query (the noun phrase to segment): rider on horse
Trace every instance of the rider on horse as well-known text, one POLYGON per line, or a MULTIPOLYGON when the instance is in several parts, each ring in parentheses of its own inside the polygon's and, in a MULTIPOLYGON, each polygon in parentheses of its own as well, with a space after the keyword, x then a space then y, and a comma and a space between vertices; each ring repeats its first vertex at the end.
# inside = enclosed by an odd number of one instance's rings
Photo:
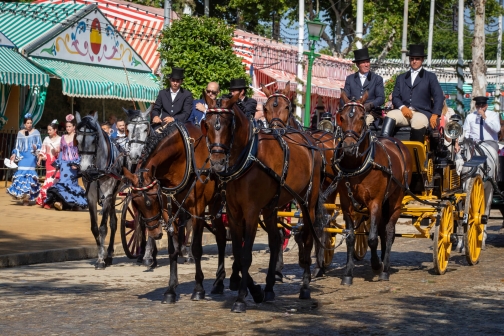
MULTIPOLYGON (((365 109, 368 113, 366 117, 366 124, 371 125, 375 119, 375 115, 381 116, 381 107, 385 100, 384 86, 382 77, 370 71, 370 59, 367 48, 354 50, 354 62, 360 71, 347 76, 345 83, 344 90, 348 98, 361 99, 366 89, 368 92, 368 98, 364 104, 365 109)), ((340 105, 343 107, 344 103, 340 98, 340 105)))
POLYGON ((435 74, 425 70, 422 66, 425 57, 423 45, 410 45, 409 58, 411 69, 397 77, 393 93, 393 105, 399 108, 389 112, 386 117, 382 128, 382 135, 393 136, 395 126, 411 126, 411 130, 410 141, 418 141, 423 143, 426 130, 429 126, 434 130, 437 126, 437 121, 442 112, 444 97, 443 91, 435 74))

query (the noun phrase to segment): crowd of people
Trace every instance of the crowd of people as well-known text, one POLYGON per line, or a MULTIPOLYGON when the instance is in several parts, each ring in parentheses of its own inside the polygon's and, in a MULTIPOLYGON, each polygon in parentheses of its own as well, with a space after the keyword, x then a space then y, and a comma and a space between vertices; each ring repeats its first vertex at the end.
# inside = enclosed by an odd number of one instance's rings
MULTIPOLYGON (((359 100, 367 91, 368 97, 363 105, 368 113, 365 122, 369 125, 381 123, 380 136, 393 136, 396 126, 411 126, 410 140, 415 141, 422 141, 427 130, 438 127, 440 116, 451 118, 455 113, 446 106, 443 92, 435 74, 424 69, 423 62, 425 57, 423 45, 410 45, 409 56, 410 69, 397 77, 394 89, 386 104, 383 78, 370 70, 370 58, 367 48, 354 50, 354 62, 358 68, 357 72, 347 76, 343 90, 348 98, 359 100)), ((54 120, 47 127, 48 135, 42 143, 40 134, 33 126, 33 117, 29 114, 25 114, 23 122, 25 128, 18 132, 16 145, 9 160, 18 164, 12 185, 6 190, 8 194, 27 205, 33 202, 47 209, 55 208, 59 210, 79 210, 87 207, 84 189, 78 185, 78 178, 80 158, 75 142, 75 132, 76 122, 73 115, 66 116, 66 134, 61 137, 57 134, 58 121, 54 120), (35 168, 41 165, 45 160, 46 176, 44 183, 41 187, 35 168)), ((194 100, 191 92, 183 88, 184 69, 173 67, 169 77, 169 87, 161 91, 151 109, 152 128, 156 129, 174 121, 200 123, 205 117, 208 107, 204 99, 194 100)), ((498 134, 501 128, 499 114, 488 110, 488 97, 474 97, 476 110, 468 114, 463 125, 465 137, 480 141, 489 141, 497 148, 498 134)), ((238 96, 238 104, 246 115, 256 116, 257 101, 247 96, 248 85, 244 79, 239 78, 230 80, 229 96, 238 96)), ((126 120, 112 116, 100 126, 118 145, 123 146, 127 139, 126 120)), ((206 88, 206 94, 211 99, 216 100, 221 92, 219 83, 209 82, 206 88)))

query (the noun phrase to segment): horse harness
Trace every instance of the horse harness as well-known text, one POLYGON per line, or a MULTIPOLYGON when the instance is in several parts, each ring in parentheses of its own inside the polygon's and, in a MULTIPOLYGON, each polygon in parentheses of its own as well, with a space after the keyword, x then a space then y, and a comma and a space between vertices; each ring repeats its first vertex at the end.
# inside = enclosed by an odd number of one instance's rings
MULTIPOLYGON (((226 203, 226 186, 229 181, 238 179, 244 175, 252 165, 255 162, 271 177, 279 183, 278 189, 275 195, 266 207, 276 209, 281 190, 284 187, 298 202, 301 207, 306 209, 308 205, 308 200, 311 193, 313 182, 314 171, 313 168, 310 176, 309 185, 305 197, 302 197, 286 184, 286 180, 288 169, 290 154, 289 146, 283 137, 290 133, 285 129, 259 129, 253 117, 250 118, 247 144, 238 157, 236 164, 229 168, 229 159, 234 138, 235 126, 235 113, 233 109, 216 108, 207 110, 207 115, 215 114, 217 118, 215 126, 216 131, 220 129, 220 118, 222 114, 232 114, 232 120, 231 139, 230 146, 218 143, 210 143, 207 136, 207 146, 210 154, 223 154, 226 156, 225 163, 225 171, 221 173, 215 172, 219 179, 218 189, 222 199, 221 213, 226 203), (261 161, 257 156, 259 140, 258 133, 269 134, 276 139, 283 151, 283 166, 281 176, 261 161), (219 147, 224 149, 215 149, 215 147, 219 147)), ((314 147, 306 136, 302 132, 292 131, 291 132, 302 134, 308 145, 304 146, 311 149, 312 167, 314 167, 315 153, 318 148, 314 147)), ((289 98, 280 94, 275 94, 279 97, 289 98)))
MULTIPOLYGON (((142 192, 145 202, 148 208, 151 204, 147 196, 154 194, 147 192, 158 184, 158 188, 155 193, 160 205, 162 205, 162 194, 167 198, 166 209, 162 210, 167 212, 169 218, 168 223, 165 223, 162 217, 162 212, 148 218, 141 218, 147 230, 151 231, 162 225, 165 230, 172 236, 174 232, 173 222, 182 211, 194 217, 200 218, 193 215, 184 208, 185 203, 194 188, 198 180, 205 185, 210 179, 209 169, 204 169, 209 160, 208 157, 199 170, 196 165, 194 144, 196 140, 190 137, 187 130, 183 124, 175 122, 173 127, 176 127, 182 135, 184 147, 186 155, 186 166, 184 176, 181 182, 176 186, 171 188, 162 186, 156 177, 150 184, 143 186, 143 173, 148 171, 148 169, 140 169, 134 174, 138 175, 140 187, 135 187, 131 186, 132 191, 142 192), (175 196, 185 189, 189 182, 190 176, 194 173, 195 175, 194 180, 183 199, 180 203, 176 200, 175 196), (177 211, 173 215, 173 206, 172 201, 178 207, 177 211), (201 175, 207 175, 205 180, 201 180, 201 175), (149 225, 149 223, 157 220, 157 224, 149 225)), ((182 227, 186 224, 182 224, 177 227, 182 227)))

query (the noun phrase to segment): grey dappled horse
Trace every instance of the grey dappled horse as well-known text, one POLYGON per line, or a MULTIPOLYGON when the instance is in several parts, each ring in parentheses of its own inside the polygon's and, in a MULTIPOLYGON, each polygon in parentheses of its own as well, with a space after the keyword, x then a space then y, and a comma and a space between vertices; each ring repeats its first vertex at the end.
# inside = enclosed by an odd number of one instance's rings
MULTIPOLYGON (((492 202, 494 189, 492 183, 488 178, 493 178, 494 181, 497 181, 498 173, 498 151, 489 142, 483 141, 478 143, 471 139, 466 138, 461 145, 461 153, 464 158, 464 161, 469 161, 474 156, 486 156, 486 163, 478 167, 477 174, 481 176, 484 183, 484 190, 486 207, 485 210, 485 214, 489 219, 492 202)), ((487 236, 486 223, 484 226, 484 232, 482 246, 484 249, 487 236)), ((463 250, 463 240, 459 240, 458 250, 463 250)), ((471 169, 468 167, 463 167, 462 175, 471 169)), ((464 191, 467 187, 467 180, 464 184, 464 191)))
POLYGON ((126 166, 129 170, 134 172, 133 165, 137 165, 141 157, 142 151, 145 145, 147 137, 154 131, 151 128, 149 115, 151 111, 142 112, 138 110, 123 109, 128 118, 127 122, 128 138, 126 147, 127 153, 126 162, 126 166))
POLYGON ((98 248, 98 259, 95 266, 96 269, 102 269, 112 264, 114 248, 114 239, 117 228, 117 217, 115 211, 115 205, 116 197, 122 182, 118 179, 120 168, 122 164, 121 156, 118 149, 110 140, 108 136, 101 128, 97 120, 98 116, 87 116, 82 119, 77 111, 76 116, 77 124, 76 139, 81 160, 80 167, 86 191, 86 196, 88 201, 91 224, 91 230, 95 238, 98 248), (107 254, 105 251, 105 242, 107 234, 107 223, 110 218, 111 234, 107 254), (97 206, 100 202, 102 206, 102 218, 100 226, 98 228, 98 217, 97 206))

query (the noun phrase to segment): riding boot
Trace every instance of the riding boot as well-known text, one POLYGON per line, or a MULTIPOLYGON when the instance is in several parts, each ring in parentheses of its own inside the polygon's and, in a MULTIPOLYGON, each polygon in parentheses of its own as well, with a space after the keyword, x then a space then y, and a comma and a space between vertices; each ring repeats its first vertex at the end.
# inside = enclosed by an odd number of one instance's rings
POLYGON ((382 127, 381 132, 379 135, 380 136, 386 136, 393 137, 395 132, 396 121, 393 119, 385 116, 382 127))
POLYGON ((410 141, 417 141, 423 143, 424 143, 424 137, 426 129, 425 127, 420 129, 415 129, 411 128, 410 135, 410 141))

